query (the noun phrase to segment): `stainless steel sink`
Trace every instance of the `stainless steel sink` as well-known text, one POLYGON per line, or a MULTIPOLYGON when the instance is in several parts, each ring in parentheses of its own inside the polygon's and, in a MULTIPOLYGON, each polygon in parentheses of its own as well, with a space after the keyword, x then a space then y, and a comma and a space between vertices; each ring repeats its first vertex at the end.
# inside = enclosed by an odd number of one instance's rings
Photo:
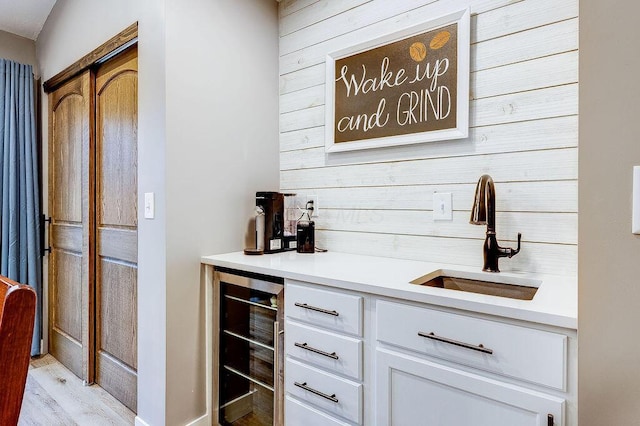
POLYGON ((525 278, 496 275, 495 278, 487 276, 487 274, 477 274, 459 271, 439 270, 432 273, 425 275, 410 282, 412 284, 441 288, 459 291, 469 292, 521 300, 532 300, 536 293, 541 282, 539 281, 525 278))

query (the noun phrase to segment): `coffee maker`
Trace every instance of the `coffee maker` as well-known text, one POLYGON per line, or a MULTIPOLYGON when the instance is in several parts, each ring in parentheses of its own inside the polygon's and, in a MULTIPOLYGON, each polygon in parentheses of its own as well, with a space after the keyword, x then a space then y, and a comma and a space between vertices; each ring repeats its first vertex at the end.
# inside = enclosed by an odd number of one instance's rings
POLYGON ((284 250, 284 195, 278 192, 260 191, 256 193, 256 207, 259 207, 264 213, 264 230, 263 241, 264 253, 272 253, 279 252, 284 250))

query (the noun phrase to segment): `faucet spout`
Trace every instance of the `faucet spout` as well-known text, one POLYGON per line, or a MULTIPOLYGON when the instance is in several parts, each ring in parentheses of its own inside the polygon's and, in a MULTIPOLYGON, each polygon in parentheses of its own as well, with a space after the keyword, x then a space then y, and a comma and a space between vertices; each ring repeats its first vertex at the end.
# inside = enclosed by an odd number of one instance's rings
POLYGON ((518 234, 518 244, 516 249, 500 247, 497 240, 495 225, 495 188, 493 180, 489 175, 486 174, 481 176, 477 184, 470 219, 470 224, 481 225, 487 225, 487 230, 483 250, 484 263, 483 267, 483 271, 494 272, 499 272, 498 261, 500 257, 511 257, 515 255, 520 251, 521 241, 521 233, 518 234))
POLYGON ((490 230, 495 231, 495 188, 493 180, 491 176, 484 174, 480 178, 476 186, 474 201, 471 213, 470 223, 477 225, 487 225, 489 231, 490 230))

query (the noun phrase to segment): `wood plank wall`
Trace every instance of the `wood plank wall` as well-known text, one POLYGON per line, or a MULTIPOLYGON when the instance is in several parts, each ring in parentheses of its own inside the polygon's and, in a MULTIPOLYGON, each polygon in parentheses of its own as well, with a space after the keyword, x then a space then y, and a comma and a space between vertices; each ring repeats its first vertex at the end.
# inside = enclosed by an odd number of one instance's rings
POLYGON ((485 227, 469 225, 468 220, 476 181, 482 173, 489 173, 496 181, 498 240, 504 245, 513 245, 518 231, 523 233, 523 250, 516 258, 501 260, 501 270, 538 272, 575 275, 577 269, 578 87, 578 0, 283 0, 280 4, 280 177, 281 191, 318 195, 320 210, 317 220, 317 245, 336 251, 481 266, 485 227), (471 70, 470 135, 467 139, 327 155, 324 151, 325 54, 468 6, 471 10, 471 70), (434 191, 453 193, 453 222, 432 221, 432 197, 434 191))

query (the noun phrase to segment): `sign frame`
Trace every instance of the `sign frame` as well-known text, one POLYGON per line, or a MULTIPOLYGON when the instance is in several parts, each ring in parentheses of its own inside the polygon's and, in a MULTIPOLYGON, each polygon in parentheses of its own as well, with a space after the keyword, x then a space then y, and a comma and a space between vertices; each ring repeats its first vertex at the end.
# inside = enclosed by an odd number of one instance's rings
POLYGON ((325 65, 326 70, 325 89, 325 151, 328 153, 404 145, 467 138, 469 130, 469 93, 470 71, 470 9, 466 9, 447 14, 435 19, 378 37, 350 47, 329 53, 326 58, 325 65), (342 59, 382 47, 427 32, 432 31, 452 24, 457 24, 457 75, 455 79, 457 85, 456 94, 456 123, 455 127, 438 130, 431 130, 349 141, 335 142, 336 110, 336 62, 342 59))

